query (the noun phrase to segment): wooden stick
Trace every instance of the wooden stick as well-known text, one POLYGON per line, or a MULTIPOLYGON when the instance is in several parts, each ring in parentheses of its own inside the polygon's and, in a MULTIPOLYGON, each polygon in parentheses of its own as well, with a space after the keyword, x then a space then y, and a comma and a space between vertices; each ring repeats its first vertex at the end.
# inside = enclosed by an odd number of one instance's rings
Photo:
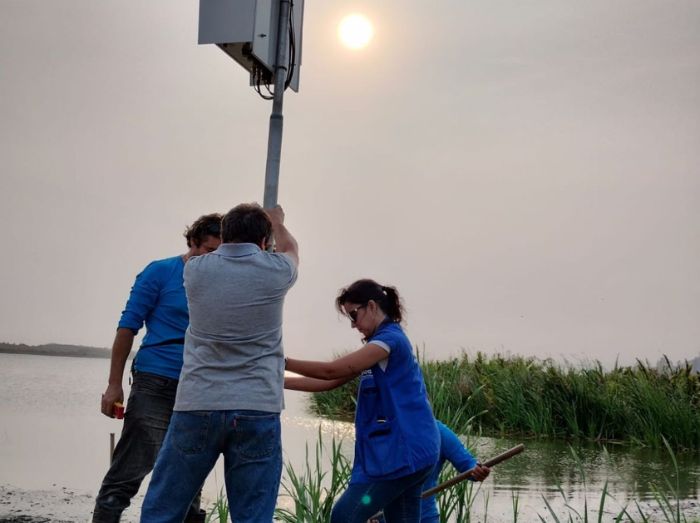
MULTIPOLYGON (((426 498, 431 496, 456 484, 469 478, 476 468, 474 467, 422 493, 421 498, 426 498)), ((503 453, 496 456, 482 463, 483 466, 492 467, 522 452, 525 448, 523 444, 519 444, 503 453)))

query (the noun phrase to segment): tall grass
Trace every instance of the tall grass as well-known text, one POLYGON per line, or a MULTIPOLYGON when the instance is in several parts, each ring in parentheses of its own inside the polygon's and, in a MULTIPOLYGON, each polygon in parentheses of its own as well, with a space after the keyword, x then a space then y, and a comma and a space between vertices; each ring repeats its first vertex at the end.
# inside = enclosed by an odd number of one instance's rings
MULTIPOLYGON (((674 450, 700 449, 700 377, 692 372, 690 364, 674 365, 668 361, 660 371, 641 361, 630 367, 616 367, 606 372, 598 361, 587 368, 576 368, 558 365, 549 360, 478 353, 473 357, 466 354, 446 361, 420 361, 435 415, 458 432, 467 433, 472 429, 481 431, 484 435, 507 436, 531 436, 602 441, 623 441, 638 445, 661 448, 665 439, 674 450)), ((330 393, 320 393, 313 396, 312 408, 321 416, 347 420, 353 416, 357 382, 352 382, 330 393)))
MULTIPOLYGON (((678 468, 672 447, 665 442, 669 455, 675 466, 675 480, 664 478, 665 489, 655 488, 655 506, 643 505, 634 500, 624 505, 617 503, 606 481, 600 492, 591 494, 598 499, 593 507, 589 507, 587 495, 583 502, 583 507, 574 507, 561 486, 556 487, 563 503, 557 504, 542 495, 546 513, 522 514, 520 494, 512 490, 512 514, 504 516, 515 523, 521 520, 529 521, 581 523, 611 521, 633 523, 662 522, 669 523, 698 523, 698 519, 691 519, 683 513, 679 497, 678 468)), ((312 460, 307 449, 306 459, 301 471, 297 471, 287 462, 282 480, 282 498, 291 498, 291 508, 276 508, 274 520, 290 523, 329 523, 333 502, 345 489, 349 480, 351 468, 348 460, 341 451, 341 443, 333 438, 329 452, 319 431, 319 437, 312 460)), ((489 522, 489 496, 482 488, 483 484, 465 481, 437 494, 436 498, 441 521, 458 523, 489 522)), ((582 484, 586 485, 585 469, 574 449, 570 447, 582 484)), ((450 467, 444 467, 439 482, 445 481, 457 473, 450 467)), ((219 499, 215 507, 225 506, 225 502, 219 499)), ((498 474, 497 467, 493 473, 498 474)))
POLYGON ((293 501, 293 508, 277 508, 274 515, 277 520, 289 523, 316 523, 330 521, 331 510, 335 499, 346 489, 350 476, 351 466, 347 457, 342 453, 341 442, 333 438, 331 442, 330 450, 324 445, 320 427, 312 462, 310 458, 308 443, 306 447, 305 462, 302 472, 297 472, 289 462, 285 466, 285 473, 282 483, 283 496, 293 501))
POLYGON ((205 523, 224 523, 228 521, 229 517, 229 510, 227 498, 226 498, 223 487, 219 492, 217 498, 207 512, 205 523))

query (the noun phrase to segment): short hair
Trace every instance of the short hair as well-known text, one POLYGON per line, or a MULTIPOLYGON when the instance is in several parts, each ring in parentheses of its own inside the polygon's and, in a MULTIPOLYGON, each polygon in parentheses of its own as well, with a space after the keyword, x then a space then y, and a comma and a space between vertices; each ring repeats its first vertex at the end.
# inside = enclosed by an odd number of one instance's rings
POLYGON ((199 247, 208 235, 218 238, 221 236, 221 225, 222 215, 218 213, 213 213, 206 215, 200 216, 193 224, 186 228, 183 235, 186 239, 188 247, 199 247))
POLYGON ((222 243, 252 243, 260 246, 264 240, 269 242, 272 231, 272 225, 270 219, 261 206, 256 203, 246 203, 238 205, 229 211, 222 219, 222 243))

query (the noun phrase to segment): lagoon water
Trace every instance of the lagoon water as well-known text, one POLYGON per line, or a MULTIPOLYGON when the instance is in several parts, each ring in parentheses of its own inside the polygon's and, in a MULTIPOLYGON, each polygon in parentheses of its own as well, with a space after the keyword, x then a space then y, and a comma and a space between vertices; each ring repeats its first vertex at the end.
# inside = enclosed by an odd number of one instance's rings
MULTIPOLYGON (((0 486, 10 486, 17 489, 50 491, 65 488, 94 495, 107 468, 110 432, 118 434, 122 423, 99 414, 99 400, 105 386, 109 363, 107 359, 98 359, 0 354, 0 486)), ((697 516, 700 512, 697 500, 700 495, 700 453, 682 453, 676 456, 680 472, 677 476, 670 456, 665 450, 631 449, 613 445, 603 447, 598 445, 576 446, 580 461, 580 469, 567 444, 525 440, 526 449, 524 453, 497 467, 478 493, 471 512, 475 521, 484 521, 485 505, 489 521, 513 521, 512 499, 515 493, 519 496, 519 521, 539 521, 538 514, 549 520, 545 498, 560 515, 568 513, 562 493, 570 506, 582 514, 585 500, 591 512, 598 506, 606 480, 611 496, 604 505, 612 518, 627 504, 633 516, 638 516, 633 500, 650 509, 658 505, 653 498, 658 489, 667 493, 666 478, 676 488, 686 513, 697 516)), ((353 427, 347 423, 323 421, 306 411, 306 394, 286 392, 287 407, 282 416, 285 459, 298 469, 303 465, 306 445, 313 449, 320 430, 327 442, 334 435, 345 441, 348 454, 352 453, 353 427)), ((483 459, 494 456, 521 441, 471 437, 470 444, 475 454, 483 459)), ((222 467, 220 462, 205 484, 204 501, 212 502, 223 485, 222 467)), ((136 521, 140 502, 137 497, 125 520, 136 521)), ((289 503, 281 496, 280 503, 289 503)))

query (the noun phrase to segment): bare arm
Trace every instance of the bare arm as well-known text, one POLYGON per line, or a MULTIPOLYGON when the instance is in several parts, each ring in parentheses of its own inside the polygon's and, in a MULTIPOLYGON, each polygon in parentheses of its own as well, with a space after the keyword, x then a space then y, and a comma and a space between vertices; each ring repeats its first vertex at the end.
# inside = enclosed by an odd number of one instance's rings
POLYGON ((326 380, 304 377, 285 377, 284 382, 284 388, 290 390, 309 392, 324 392, 339 387, 352 380, 355 376, 332 380, 326 380))
POLYGON ((375 344, 369 343, 361 348, 351 353, 329 362, 302 360, 287 358, 286 370, 303 376, 325 380, 345 379, 348 381, 363 371, 370 368, 380 361, 388 357, 387 351, 375 344))
POLYGON ((285 254, 293 260, 294 264, 298 266, 299 262, 298 245, 296 240, 284 225, 284 212, 279 205, 274 208, 265 210, 270 218, 272 225, 272 232, 274 237, 276 252, 285 254))
POLYGON ((124 399, 123 387, 122 385, 125 366, 132 347, 135 335, 129 328, 118 328, 115 337, 112 348, 111 357, 110 371, 107 388, 101 399, 101 412, 108 417, 114 417, 114 403, 119 402, 123 403, 124 399))

